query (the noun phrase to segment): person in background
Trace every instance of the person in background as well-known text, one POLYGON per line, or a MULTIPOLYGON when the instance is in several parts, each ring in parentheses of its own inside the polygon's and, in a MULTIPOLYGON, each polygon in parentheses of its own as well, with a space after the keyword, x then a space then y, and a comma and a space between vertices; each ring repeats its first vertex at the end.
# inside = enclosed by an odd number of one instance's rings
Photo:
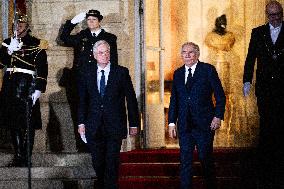
POLYGON ((13 160, 8 166, 19 167, 27 166, 27 162, 28 156, 31 156, 34 142, 35 129, 41 129, 42 125, 39 98, 41 94, 46 90, 48 70, 47 57, 46 50, 48 46, 47 42, 45 40, 41 40, 31 35, 31 31, 29 28, 28 19, 27 15, 19 14, 15 30, 13 37, 4 40, 0 49, 0 68, 5 70, 1 92, 1 113, 0 117, 2 126, 10 130, 13 147, 15 152, 13 160), (27 131, 27 121, 30 125, 29 134, 27 131), (30 151, 27 153, 28 143, 30 144, 30 151), (29 135, 30 141, 28 142, 28 133, 29 135), (27 106, 27 102, 29 111, 26 110, 27 106))
POLYGON ((283 150, 284 136, 283 128, 284 122, 284 116, 283 112, 284 104, 284 40, 283 15, 283 9, 281 4, 276 1, 270 1, 266 6, 266 14, 268 19, 268 23, 253 29, 251 35, 247 56, 245 61, 243 77, 243 93, 246 98, 248 96, 251 88, 255 68, 255 62, 257 62, 255 89, 255 94, 257 98, 257 102, 259 117, 259 138, 257 152, 258 150, 258 159, 259 187, 262 188, 277 188, 280 181, 284 176, 284 154, 283 150))
POLYGON ((116 35, 110 33, 105 31, 101 26, 101 22, 103 17, 98 10, 91 9, 87 13, 83 12, 77 15, 71 20, 67 20, 63 27, 62 34, 61 32, 60 38, 64 43, 65 45, 74 47, 74 65, 72 66, 79 67, 85 63, 94 61, 93 52, 93 46, 97 41, 102 40, 107 41, 110 46, 111 50, 110 60, 114 64, 118 64, 117 45, 117 39, 116 35), (76 34, 71 34, 72 30, 74 29, 76 25, 86 19, 87 24, 87 28, 83 30, 76 34))

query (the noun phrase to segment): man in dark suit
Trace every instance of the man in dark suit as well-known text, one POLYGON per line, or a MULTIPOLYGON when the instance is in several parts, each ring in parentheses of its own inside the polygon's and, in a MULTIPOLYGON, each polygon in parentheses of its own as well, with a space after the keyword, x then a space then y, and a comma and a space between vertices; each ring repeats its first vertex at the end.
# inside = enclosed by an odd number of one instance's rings
POLYGON ((114 189, 118 188, 117 184, 119 161, 119 154, 123 138, 126 138, 127 132, 127 115, 129 122, 129 135, 137 135, 140 124, 137 101, 129 73, 128 69, 126 68, 110 62, 110 46, 106 41, 102 40, 95 43, 93 50, 95 59, 97 60, 97 64, 94 62, 84 64, 80 77, 79 85, 79 108, 78 112, 79 120, 79 127, 78 131, 83 139, 85 134, 87 144, 92 156, 93 166, 96 172, 99 186, 99 188, 110 189, 114 189), (128 111, 126 115, 125 100, 126 98, 128 111))
POLYGON ((193 152, 196 146, 197 148, 199 157, 203 169, 207 187, 209 189, 217 189, 214 164, 212 155, 213 149, 213 142, 215 130, 219 128, 224 115, 225 107, 225 95, 219 78, 215 68, 212 65, 198 61, 199 56, 200 54, 198 45, 191 42, 187 42, 182 45, 181 55, 184 65, 174 72, 174 76, 168 116, 169 124, 169 136, 172 138, 176 137, 176 130, 178 130, 181 159, 181 171, 180 176, 181 184, 180 189, 192 189, 192 168, 193 152), (214 94, 216 104, 215 107, 212 98, 212 94, 214 94))
POLYGON ((284 137, 283 129, 284 121, 284 113, 283 115, 284 102, 283 98, 284 94, 284 42, 283 15, 283 9, 280 3, 276 1, 271 1, 266 6, 266 12, 269 23, 266 24, 253 29, 251 35, 247 56, 244 67, 244 73, 243 77, 244 89, 243 87, 244 96, 248 96, 253 77, 255 63, 257 59, 257 62, 255 92, 260 119, 259 132, 258 157, 260 158, 259 165, 260 180, 266 183, 260 184, 266 188, 274 188, 272 185, 277 175, 283 176, 284 169, 283 167, 279 170, 280 165, 284 165, 283 157, 284 157, 283 149, 284 137))

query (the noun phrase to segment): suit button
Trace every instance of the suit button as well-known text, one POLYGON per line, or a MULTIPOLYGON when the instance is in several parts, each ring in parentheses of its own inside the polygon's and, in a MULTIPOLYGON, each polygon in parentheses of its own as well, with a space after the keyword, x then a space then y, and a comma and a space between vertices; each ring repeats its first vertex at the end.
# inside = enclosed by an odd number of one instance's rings
POLYGON ((90 62, 91 62, 91 60, 87 61, 90 62))
POLYGON ((188 100, 190 100, 190 97, 188 97, 188 100))
POLYGON ((275 76, 270 77, 273 79, 274 77, 275 76))
POLYGON ((101 105, 100 108, 103 108, 103 105, 101 105))

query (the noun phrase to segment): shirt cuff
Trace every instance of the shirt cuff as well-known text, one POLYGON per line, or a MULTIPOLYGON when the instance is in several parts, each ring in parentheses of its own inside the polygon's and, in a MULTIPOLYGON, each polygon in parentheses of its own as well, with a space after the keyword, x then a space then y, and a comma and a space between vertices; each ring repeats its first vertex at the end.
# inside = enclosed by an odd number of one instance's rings
POLYGON ((167 126, 171 127, 175 126, 175 123, 169 123, 169 125, 167 126))

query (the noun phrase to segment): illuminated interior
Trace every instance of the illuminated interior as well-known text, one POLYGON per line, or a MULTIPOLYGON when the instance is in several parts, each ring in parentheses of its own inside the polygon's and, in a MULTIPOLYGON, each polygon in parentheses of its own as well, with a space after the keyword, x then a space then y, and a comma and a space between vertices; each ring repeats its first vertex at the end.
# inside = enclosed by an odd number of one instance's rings
POLYGON ((196 43, 200 46, 201 52, 200 61, 207 62, 215 66, 221 79, 226 94, 227 100, 225 118, 220 129, 216 133, 214 145, 220 147, 240 147, 253 146, 257 140, 258 132, 258 116, 254 91, 252 91, 249 97, 244 98, 242 92, 242 82, 243 66, 249 42, 251 29, 257 26, 265 23, 265 15, 264 8, 267 1, 223 0, 219 1, 205 0, 198 1, 184 0, 167 1, 159 0, 145 0, 145 21, 144 25, 145 35, 145 44, 146 116, 146 145, 153 148, 164 147, 178 147, 178 141, 169 139, 167 132, 167 113, 169 104, 172 79, 174 70, 182 65, 180 57, 180 48, 183 43, 187 41, 192 41, 196 43), (215 19, 223 14, 226 14, 227 20, 227 34, 224 36, 217 36, 212 33, 215 23, 215 19))

